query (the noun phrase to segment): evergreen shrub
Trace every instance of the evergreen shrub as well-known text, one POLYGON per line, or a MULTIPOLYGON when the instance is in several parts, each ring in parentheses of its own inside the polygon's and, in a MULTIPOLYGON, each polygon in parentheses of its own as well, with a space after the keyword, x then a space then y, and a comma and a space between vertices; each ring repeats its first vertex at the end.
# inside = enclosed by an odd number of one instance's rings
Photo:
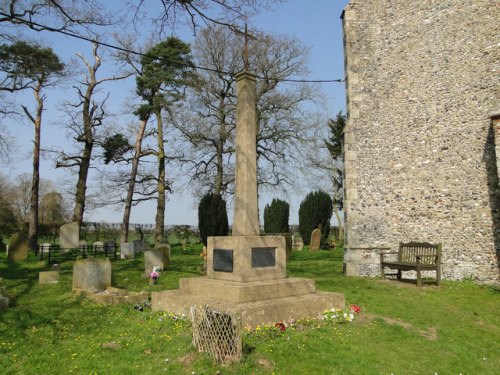
POLYGON ((276 198, 272 200, 271 205, 267 204, 264 209, 264 233, 289 233, 289 204, 282 200, 276 198))
POLYGON ((309 193, 300 204, 299 213, 299 231, 305 245, 309 245, 312 231, 320 225, 322 233, 321 243, 326 245, 330 229, 330 221, 332 214, 332 201, 329 195, 323 191, 319 190, 314 192, 309 193))
POLYGON ((198 209, 198 225, 200 237, 204 245, 207 246, 207 236, 226 236, 229 232, 228 220, 226 208, 226 203, 220 195, 209 193, 202 197, 198 209))

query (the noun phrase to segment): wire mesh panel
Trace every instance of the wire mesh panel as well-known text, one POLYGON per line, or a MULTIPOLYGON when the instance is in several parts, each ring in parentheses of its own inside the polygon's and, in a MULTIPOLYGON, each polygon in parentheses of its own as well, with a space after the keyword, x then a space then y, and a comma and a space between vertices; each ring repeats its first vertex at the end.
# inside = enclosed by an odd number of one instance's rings
POLYGON ((214 309, 208 306, 201 307, 190 307, 193 331, 193 345, 197 348, 199 352, 204 352, 210 354, 217 362, 226 363, 237 361, 241 358, 242 352, 242 335, 241 314, 236 311, 221 311, 218 309, 214 309))

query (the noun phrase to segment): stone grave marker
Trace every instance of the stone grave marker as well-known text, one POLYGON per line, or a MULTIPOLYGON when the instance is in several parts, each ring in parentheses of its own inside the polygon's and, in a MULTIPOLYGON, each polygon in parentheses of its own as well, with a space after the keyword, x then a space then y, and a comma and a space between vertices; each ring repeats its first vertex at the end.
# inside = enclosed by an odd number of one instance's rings
POLYGON ((302 251, 304 246, 304 245, 303 241, 301 237, 298 238, 293 240, 293 249, 298 251, 302 251))
POLYGON ((120 258, 123 259, 133 259, 134 257, 134 244, 132 243, 121 243, 120 246, 120 258))
POLYGON ((154 267, 160 267, 161 270, 165 269, 164 268, 164 252, 159 250, 149 250, 144 253, 145 265, 145 274, 148 278, 154 267))
POLYGON ((146 250, 144 241, 139 240, 135 240, 132 242, 133 248, 134 253, 144 252, 146 250))
POLYGON ((100 241, 97 241, 93 243, 93 252, 95 253, 99 252, 103 252, 104 250, 104 243, 100 241))
POLYGON ((7 259, 13 261, 21 261, 27 259, 29 247, 28 243, 28 239, 25 234, 20 233, 16 233, 11 236, 9 241, 9 245, 8 250, 7 259))
POLYGON ((60 271, 45 271, 43 272, 39 272, 39 284, 43 285, 48 284, 54 284, 59 282, 60 275, 60 271))
POLYGON ((51 245, 50 243, 44 243, 40 245, 40 252, 45 253, 49 253, 51 245))
POLYGON ((73 222, 62 225, 60 228, 60 243, 61 251, 72 249, 79 248, 79 227, 77 222, 73 222))
POLYGON ((171 248, 170 244, 166 243, 164 243, 159 246, 158 246, 157 250, 163 252, 164 258, 164 265, 163 269, 168 269, 170 265, 171 252, 171 248))
POLYGON ((86 293, 94 293, 105 290, 111 285, 111 261, 107 258, 102 259, 88 259, 78 260, 74 263, 73 272, 73 280, 72 287, 73 291, 78 291, 86 293))
POLYGON ((311 236, 310 247, 310 251, 314 251, 319 250, 321 241, 321 230, 318 228, 317 228, 312 231, 311 236))

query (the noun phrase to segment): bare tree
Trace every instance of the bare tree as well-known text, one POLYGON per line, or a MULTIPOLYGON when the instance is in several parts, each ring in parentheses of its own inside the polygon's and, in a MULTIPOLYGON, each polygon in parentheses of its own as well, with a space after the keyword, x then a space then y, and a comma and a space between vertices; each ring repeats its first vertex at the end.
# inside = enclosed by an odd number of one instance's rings
POLYGON ((168 27, 176 26, 180 21, 191 25, 195 33, 200 26, 213 25, 222 25, 232 27, 236 23, 241 23, 249 17, 255 14, 260 10, 270 8, 273 3, 283 2, 285 0, 149 0, 131 0, 130 2, 135 9, 134 16, 135 24, 139 24, 146 19, 150 22, 152 21, 157 31, 162 35, 168 27), (162 11, 158 14, 148 14, 148 5, 152 3, 160 4, 162 11))
MULTIPOLYGON (((305 105, 315 99, 310 85, 297 83, 290 87, 282 81, 305 72, 307 49, 296 40, 284 37, 271 36, 260 33, 252 33, 257 36, 250 45, 250 71, 257 76, 256 95, 257 123, 258 181, 261 186, 283 189, 294 184, 294 169, 297 161, 301 160, 301 148, 309 139, 310 131, 313 125, 311 114, 305 105)), ((190 98, 189 113, 178 126, 191 146, 191 178, 200 194, 213 191, 231 192, 234 179, 231 159, 234 153, 235 105, 235 75, 243 69, 243 39, 222 26, 204 29, 198 36, 193 49, 198 65, 207 66, 210 70, 199 72, 200 77, 196 83, 190 98)))
MULTIPOLYGON (((69 32, 76 33, 83 29, 88 32, 92 26, 109 26, 114 22, 113 18, 114 14, 105 8, 102 1, 96 0, 76 1, 66 0, 4 0, 0 2, 0 25, 6 25, 23 26, 27 29, 38 31, 65 32, 69 32)), ((11 40, 16 40, 19 33, 19 28, 10 29, 5 26, 0 33, 0 38, 11 40)))
POLYGON ((72 220, 76 222, 81 226, 84 214, 87 193, 87 182, 89 171, 91 167, 93 149, 96 142, 96 132, 103 123, 108 115, 105 109, 105 104, 109 94, 97 102, 95 98, 99 88, 103 83, 125 79, 131 75, 131 73, 120 73, 111 77, 97 78, 97 73, 102 64, 102 55, 98 52, 99 46, 96 40, 93 44, 92 54, 93 58, 93 62, 88 61, 81 53, 76 54, 85 66, 87 72, 84 80, 79 82, 81 86, 74 86, 77 92, 78 98, 78 102, 73 102, 65 101, 64 107, 69 119, 68 128, 73 134, 73 138, 76 143, 82 144, 82 150, 75 154, 68 154, 63 151, 59 152, 60 158, 56 165, 57 168, 61 167, 66 168, 78 168, 78 175, 75 192, 75 203, 72 216, 72 220))

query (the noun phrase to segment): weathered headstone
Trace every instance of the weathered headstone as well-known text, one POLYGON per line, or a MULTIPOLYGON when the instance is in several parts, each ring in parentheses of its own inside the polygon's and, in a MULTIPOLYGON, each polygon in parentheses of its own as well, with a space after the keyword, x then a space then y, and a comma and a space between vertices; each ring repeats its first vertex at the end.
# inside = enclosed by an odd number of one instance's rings
POLYGON ((310 247, 310 251, 314 251, 319 250, 321 241, 321 230, 318 228, 317 228, 312 231, 311 236, 310 247))
POLYGON ((21 261, 27 259, 29 247, 28 243, 28 239, 25 234, 20 233, 16 233, 11 236, 9 241, 9 245, 8 250, 7 259, 13 261, 21 261))
POLYGON ((79 227, 77 222, 72 222, 62 225, 60 228, 60 246, 62 251, 66 250, 71 249, 79 248, 79 227))
POLYGON ((143 241, 139 240, 135 240, 132 242, 134 253, 139 253, 145 251, 145 246, 143 241))
POLYGON ((104 244, 104 250, 106 254, 110 254, 115 252, 116 248, 116 243, 113 241, 105 241, 104 244))
POLYGON ((39 272, 39 284, 45 285, 46 284, 54 284, 59 282, 60 275, 60 271, 45 271, 43 272, 39 272))
POLYGON ((51 245, 50 243, 44 243, 40 245, 40 252, 45 253, 49 253, 51 245))
POLYGON ((145 274, 148 278, 154 267, 160 267, 163 271, 164 267, 164 252, 159 250, 149 250, 144 253, 145 265, 145 274))
POLYGON ((74 263, 73 270, 73 282, 72 287, 73 291, 80 291, 88 293, 95 293, 107 289, 107 287, 111 286, 111 261, 107 258, 102 259, 90 259, 78 260, 74 263))
POLYGON ((169 243, 163 243, 159 246, 158 246, 156 250, 161 251, 163 254, 163 261, 164 267, 161 269, 168 269, 170 266, 170 254, 172 250, 169 243))
POLYGON ((133 259, 134 257, 134 244, 132 243, 121 243, 120 246, 120 258, 123 259, 133 259))
POLYGON ((97 241, 93 243, 93 252, 95 253, 99 252, 103 252, 104 250, 104 243, 100 241, 97 241))
POLYGON ((301 237, 294 239, 293 244, 293 249, 298 251, 302 251, 304 246, 304 243, 301 237))

